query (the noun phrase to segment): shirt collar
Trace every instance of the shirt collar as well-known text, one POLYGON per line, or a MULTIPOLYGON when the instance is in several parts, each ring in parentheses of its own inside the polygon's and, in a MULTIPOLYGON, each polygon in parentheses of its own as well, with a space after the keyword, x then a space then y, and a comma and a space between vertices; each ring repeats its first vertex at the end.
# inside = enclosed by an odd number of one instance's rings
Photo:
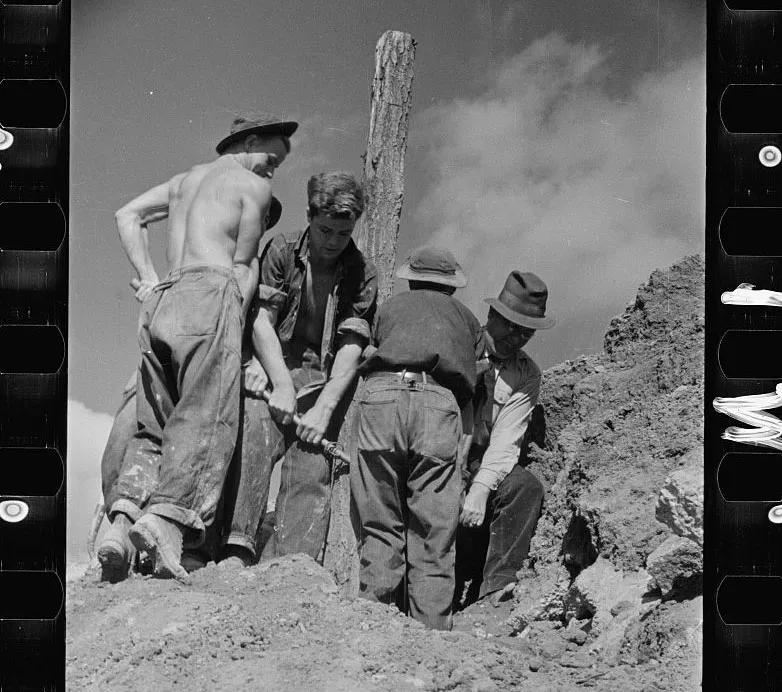
POLYGON ((497 368, 512 367, 520 364, 522 360, 526 358, 527 356, 523 349, 518 349, 514 354, 504 359, 500 359, 495 356, 489 355, 490 362, 497 368))

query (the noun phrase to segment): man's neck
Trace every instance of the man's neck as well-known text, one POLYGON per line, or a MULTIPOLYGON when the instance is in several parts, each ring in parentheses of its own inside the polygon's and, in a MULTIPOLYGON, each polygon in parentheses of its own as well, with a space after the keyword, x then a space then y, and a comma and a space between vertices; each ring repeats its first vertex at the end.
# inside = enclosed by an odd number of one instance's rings
POLYGON ((256 162, 253 157, 255 155, 248 153, 238 153, 229 155, 233 157, 234 161, 240 165, 244 168, 251 171, 256 162))
POLYGON ((325 271, 331 271, 335 270, 341 258, 343 253, 341 253, 334 258, 325 258, 318 255, 314 252, 311 244, 308 244, 308 250, 309 262, 312 267, 318 270, 325 271))
POLYGON ((494 365, 498 367, 510 363, 517 357, 519 350, 510 353, 509 355, 502 357, 497 354, 489 354, 489 359, 494 365))

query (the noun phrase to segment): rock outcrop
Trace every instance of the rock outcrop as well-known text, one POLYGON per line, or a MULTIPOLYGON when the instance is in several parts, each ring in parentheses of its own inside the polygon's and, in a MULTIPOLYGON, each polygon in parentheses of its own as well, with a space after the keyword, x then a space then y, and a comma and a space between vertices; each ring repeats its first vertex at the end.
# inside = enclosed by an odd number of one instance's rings
POLYGON ((664 606, 669 620, 679 607, 691 620, 700 611, 692 605, 702 589, 703 497, 702 412, 703 382, 704 264, 702 257, 689 257, 668 269, 654 272, 625 311, 612 321, 605 338, 603 352, 561 364, 546 371, 539 409, 534 417, 528 456, 531 470, 548 486, 545 506, 532 543, 527 568, 520 572, 514 594, 516 601, 509 623, 520 634, 535 621, 552 620, 588 633, 587 645, 608 663, 644 651, 637 638, 651 636, 655 612, 664 606))

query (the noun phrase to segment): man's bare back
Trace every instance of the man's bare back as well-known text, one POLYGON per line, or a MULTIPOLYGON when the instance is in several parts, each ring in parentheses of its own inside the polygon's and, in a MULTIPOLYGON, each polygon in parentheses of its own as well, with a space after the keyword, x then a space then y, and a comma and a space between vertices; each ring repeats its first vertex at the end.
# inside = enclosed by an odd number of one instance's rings
POLYGON ((168 248, 169 266, 173 269, 196 264, 206 264, 230 267, 235 264, 248 265, 256 256, 263 229, 262 220, 265 216, 271 199, 271 188, 267 180, 253 173, 232 158, 222 157, 211 163, 196 166, 188 172, 173 179, 170 186, 169 233, 168 248))
POLYGON ((124 249, 139 278, 140 291, 147 293, 160 281, 151 260, 144 234, 148 224, 169 217, 169 232, 166 255, 169 270, 203 264, 226 267, 247 267, 256 257, 272 195, 269 181, 278 157, 264 153, 244 153, 223 156, 210 163, 199 165, 144 193, 123 207, 116 214, 117 224, 124 249))

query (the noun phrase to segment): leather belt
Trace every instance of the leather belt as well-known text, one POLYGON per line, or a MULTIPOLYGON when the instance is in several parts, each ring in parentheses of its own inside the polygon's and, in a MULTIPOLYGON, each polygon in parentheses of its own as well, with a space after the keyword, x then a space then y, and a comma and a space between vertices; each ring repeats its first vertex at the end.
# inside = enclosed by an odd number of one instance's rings
POLYGON ((399 371, 381 370, 373 371, 367 374, 366 379, 382 376, 393 376, 397 377, 403 382, 409 383, 413 382, 425 384, 434 384, 440 386, 432 376, 425 372, 404 369, 399 371))

